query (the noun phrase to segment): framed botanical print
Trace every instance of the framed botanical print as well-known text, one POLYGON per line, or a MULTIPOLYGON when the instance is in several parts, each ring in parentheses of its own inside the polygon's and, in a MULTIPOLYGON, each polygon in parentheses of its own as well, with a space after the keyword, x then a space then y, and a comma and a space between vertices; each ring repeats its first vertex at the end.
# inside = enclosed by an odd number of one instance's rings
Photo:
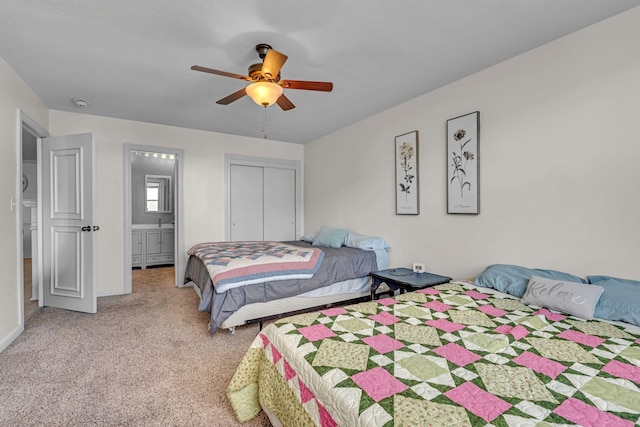
POLYGON ((419 182, 418 159, 418 130, 395 137, 395 162, 396 214, 401 215, 419 215, 419 182))
POLYGON ((449 214, 479 214, 479 112, 476 111, 447 121, 447 201, 449 214))

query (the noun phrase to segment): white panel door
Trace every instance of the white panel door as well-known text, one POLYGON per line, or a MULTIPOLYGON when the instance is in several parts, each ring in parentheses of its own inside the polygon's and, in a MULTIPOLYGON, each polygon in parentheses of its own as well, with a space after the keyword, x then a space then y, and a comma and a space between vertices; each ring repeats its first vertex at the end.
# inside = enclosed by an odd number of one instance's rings
POLYGON ((231 219, 230 236, 230 241, 258 241, 263 240, 263 168, 259 167, 239 165, 231 165, 229 177, 230 181, 230 215, 231 219))
POLYGON ((94 275, 94 259, 95 233, 93 200, 94 188, 93 170, 94 162, 94 144, 93 135, 89 133, 77 135, 45 138, 42 143, 42 215, 43 267, 43 305, 94 314, 97 310, 97 304, 94 275))
POLYGON ((273 168, 264 167, 264 240, 269 241, 287 241, 296 239, 296 171, 292 169, 273 168))

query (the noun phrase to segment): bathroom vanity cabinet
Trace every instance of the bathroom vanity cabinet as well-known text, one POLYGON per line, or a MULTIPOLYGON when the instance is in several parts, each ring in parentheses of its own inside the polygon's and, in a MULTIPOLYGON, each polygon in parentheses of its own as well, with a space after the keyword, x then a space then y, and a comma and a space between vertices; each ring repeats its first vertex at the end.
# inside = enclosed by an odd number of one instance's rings
POLYGON ((132 267, 139 267, 143 269, 149 266, 156 265, 173 265, 175 256, 174 251, 174 228, 172 225, 164 224, 160 227, 156 225, 132 225, 131 249, 132 255, 132 267))

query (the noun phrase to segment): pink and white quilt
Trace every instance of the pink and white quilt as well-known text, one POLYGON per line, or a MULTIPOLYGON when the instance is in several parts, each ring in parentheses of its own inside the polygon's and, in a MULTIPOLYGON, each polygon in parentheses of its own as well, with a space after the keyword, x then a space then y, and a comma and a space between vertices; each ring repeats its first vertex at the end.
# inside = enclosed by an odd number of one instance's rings
POLYGON ((200 258, 207 268, 216 292, 221 293, 233 288, 251 284, 263 283, 268 281, 294 279, 306 279, 311 277, 317 272, 321 265, 324 257, 324 252, 317 248, 304 248, 274 241, 244 241, 242 242, 209 242, 197 244, 189 250, 188 254, 200 258))
POLYGON ((457 283, 450 283, 384 299, 294 316, 277 321, 261 331, 241 363, 228 388, 228 394, 240 422, 249 419, 265 407, 285 425, 354 426, 569 426, 640 426, 640 330, 635 326, 595 320, 587 321, 523 304, 518 300, 484 288, 478 289, 457 283))

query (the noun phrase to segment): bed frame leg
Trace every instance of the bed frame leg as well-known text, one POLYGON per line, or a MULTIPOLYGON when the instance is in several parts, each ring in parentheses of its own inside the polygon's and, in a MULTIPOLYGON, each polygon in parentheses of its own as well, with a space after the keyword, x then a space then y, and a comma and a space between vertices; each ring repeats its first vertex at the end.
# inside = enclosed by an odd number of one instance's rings
POLYGON ((230 330, 231 334, 234 334, 235 332, 236 327, 235 326, 231 326, 230 328, 229 326, 229 332, 230 330))

